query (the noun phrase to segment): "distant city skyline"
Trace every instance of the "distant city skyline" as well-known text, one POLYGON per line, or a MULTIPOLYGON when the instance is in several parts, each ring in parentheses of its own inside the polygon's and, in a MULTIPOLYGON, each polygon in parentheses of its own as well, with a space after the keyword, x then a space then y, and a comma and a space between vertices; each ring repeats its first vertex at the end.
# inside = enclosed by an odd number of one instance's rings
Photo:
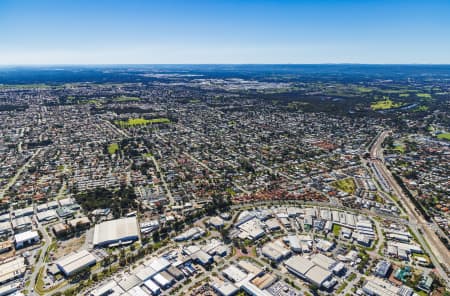
POLYGON ((21 1, 5 0, 0 2, 0 65, 75 64, 287 64, 342 63, 387 64, 450 64, 450 1, 437 0, 423 1, 373 1, 344 0, 340 1, 263 1, 250 0, 208 1, 140 1, 136 0, 118 1, 49 1, 21 1))

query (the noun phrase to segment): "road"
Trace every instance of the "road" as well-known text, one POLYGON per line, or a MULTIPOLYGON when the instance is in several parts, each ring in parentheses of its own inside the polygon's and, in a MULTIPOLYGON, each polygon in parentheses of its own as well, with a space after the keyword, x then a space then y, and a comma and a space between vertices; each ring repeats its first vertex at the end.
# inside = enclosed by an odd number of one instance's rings
POLYGON ((151 159, 154 164, 156 169, 158 172, 160 176, 160 178, 166 191, 167 196, 169 200, 169 205, 174 205, 175 203, 175 201, 173 197, 169 187, 165 180, 164 174, 161 170, 159 164, 153 155, 149 157, 151 159))
POLYGON ((126 138, 130 138, 131 136, 128 132, 124 130, 117 127, 109 121, 104 119, 101 119, 106 125, 110 127, 110 129, 118 135, 120 135, 126 138))
POLYGON ((445 266, 449 271, 450 265, 450 256, 448 256, 449 252, 446 247, 437 236, 434 231, 430 229, 429 224, 421 214, 417 211, 409 198, 405 194, 384 163, 383 152, 381 145, 388 134, 388 131, 384 131, 378 135, 376 140, 370 151, 371 161, 374 166, 379 170, 391 188, 393 192, 404 206, 405 211, 409 218, 409 226, 418 239, 421 244, 430 256, 431 261, 432 261, 441 277, 445 280, 447 287, 450 287, 449 277, 442 267, 441 264, 445 266))
POLYGON ((39 257, 37 261, 34 265, 34 270, 30 278, 30 287, 34 287, 34 292, 30 293, 30 295, 41 295, 36 292, 36 288, 37 278, 40 271, 45 262, 46 256, 47 251, 50 246, 52 241, 48 234, 44 226, 39 226, 38 230, 39 230, 43 237, 44 241, 44 245, 41 249, 41 252, 39 257))

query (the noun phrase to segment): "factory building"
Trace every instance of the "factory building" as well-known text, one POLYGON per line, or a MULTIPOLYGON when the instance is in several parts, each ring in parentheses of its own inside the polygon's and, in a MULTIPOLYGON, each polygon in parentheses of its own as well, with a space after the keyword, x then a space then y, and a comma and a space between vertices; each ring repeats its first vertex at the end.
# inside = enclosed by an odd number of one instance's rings
POLYGON ((94 231, 93 242, 94 247, 103 247, 120 245, 129 244, 135 241, 139 240, 139 231, 136 217, 129 217, 125 218, 107 221, 99 224, 95 225, 94 231))
POLYGON ((75 253, 70 254, 62 258, 56 262, 56 264, 60 271, 67 277, 75 274, 79 272, 96 264, 97 260, 95 256, 83 249, 82 251, 75 253))

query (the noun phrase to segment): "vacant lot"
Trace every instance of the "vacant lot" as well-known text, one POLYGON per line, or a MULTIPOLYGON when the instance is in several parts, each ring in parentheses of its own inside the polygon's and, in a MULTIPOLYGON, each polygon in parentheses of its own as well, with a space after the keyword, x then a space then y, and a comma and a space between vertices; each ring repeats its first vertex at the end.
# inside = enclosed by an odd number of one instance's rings
POLYGON ((52 252, 52 260, 56 260, 65 256, 73 252, 77 251, 82 247, 84 243, 86 238, 85 234, 81 235, 81 236, 68 239, 69 240, 61 241, 59 246, 52 252))

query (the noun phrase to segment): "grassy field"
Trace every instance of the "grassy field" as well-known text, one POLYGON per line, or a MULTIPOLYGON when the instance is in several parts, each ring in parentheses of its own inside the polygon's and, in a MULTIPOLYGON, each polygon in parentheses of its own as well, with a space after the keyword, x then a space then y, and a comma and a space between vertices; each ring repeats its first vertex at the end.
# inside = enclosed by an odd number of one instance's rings
POLYGON ((333 224, 333 226, 332 231, 335 236, 335 237, 339 237, 341 229, 341 226, 336 224, 333 224))
POLYGON ((356 89, 360 92, 364 93, 368 93, 373 91, 373 89, 365 87, 359 87, 356 89))
POLYGON ((406 93, 401 93, 403 94, 399 94, 399 97, 405 98, 410 96, 410 94, 406 93))
POLYGON ((424 105, 422 105, 413 110, 416 112, 425 111, 426 111, 430 108, 429 107, 424 105))
POLYGON ((331 185, 335 187, 340 190, 353 195, 356 189, 356 185, 353 179, 354 178, 347 178, 345 179, 339 180, 332 183, 331 185))
POLYGON ((450 142, 450 133, 440 133, 442 134, 438 134, 437 137, 439 139, 449 140, 450 142))
POLYGON ((377 110, 383 110, 400 107, 404 105, 403 103, 396 103, 389 99, 384 99, 386 100, 377 101, 372 103, 371 106, 372 110, 376 111, 377 110))
POLYGON ((431 99, 431 94, 425 93, 417 93, 416 96, 420 98, 429 99, 431 99))
POLYGON ((401 143, 395 143, 394 145, 394 149, 392 149, 398 151, 403 154, 404 152, 405 154, 405 149, 406 149, 405 145, 401 143))
POLYGON ((115 154, 119 149, 119 147, 117 143, 111 143, 108 147, 108 152, 111 154, 115 154))
POLYGON ((123 128, 138 126, 153 124, 162 123, 170 123, 171 121, 167 118, 157 118, 153 119, 137 118, 129 118, 129 119, 125 121, 121 120, 117 120, 116 119, 115 124, 123 128))

